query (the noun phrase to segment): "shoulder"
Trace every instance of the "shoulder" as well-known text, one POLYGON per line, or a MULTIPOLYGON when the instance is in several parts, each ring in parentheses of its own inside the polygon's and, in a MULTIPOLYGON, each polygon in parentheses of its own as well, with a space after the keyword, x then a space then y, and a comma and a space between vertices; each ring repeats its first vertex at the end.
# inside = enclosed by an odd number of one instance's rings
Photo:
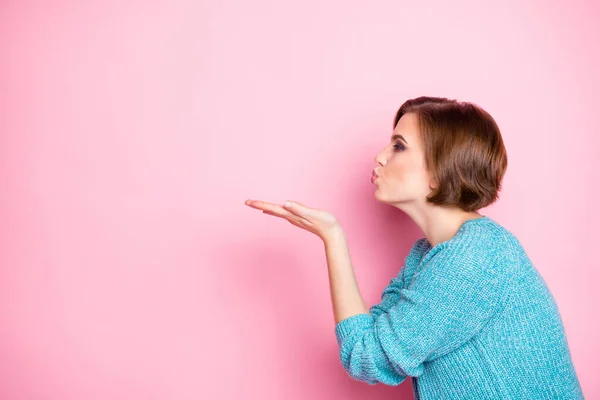
POLYGON ((425 237, 423 237, 416 240, 411 247, 408 253, 404 259, 404 263, 398 274, 399 276, 403 276, 406 279, 410 280, 410 278, 418 268, 422 261, 425 254, 429 248, 429 243, 425 237))
POLYGON ((504 227, 487 216, 485 220, 464 224, 452 239, 433 248, 422 261, 428 264, 441 264, 445 266, 448 272, 461 270, 466 272, 491 274, 499 278, 501 277, 508 278, 514 274, 518 266, 522 248, 514 235, 504 227))
POLYGON ((411 248, 407 257, 414 258, 421 258, 424 254, 429 248, 429 243, 425 237, 421 237, 414 242, 411 248))

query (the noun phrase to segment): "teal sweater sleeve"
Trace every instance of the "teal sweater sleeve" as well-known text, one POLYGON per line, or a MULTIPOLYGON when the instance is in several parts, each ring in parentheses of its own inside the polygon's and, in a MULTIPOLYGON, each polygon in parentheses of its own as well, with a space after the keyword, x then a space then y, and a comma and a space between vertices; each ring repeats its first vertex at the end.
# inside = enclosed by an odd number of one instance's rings
POLYGON ((389 309, 400 300, 401 295, 400 290, 405 286, 405 276, 410 278, 410 274, 414 271, 421 259, 426 248, 426 238, 419 238, 413 245, 408 254, 404 259, 404 263, 396 277, 393 277, 382 293, 380 302, 370 307, 370 314, 375 318, 384 313, 388 312, 389 309))
POLYGON ((401 295, 400 291, 404 284, 404 268, 402 268, 397 276, 392 278, 390 282, 383 292, 381 298, 380 302, 370 307, 370 314, 375 318, 384 313, 388 312, 391 307, 399 301, 401 295))
POLYGON ((368 314, 358 314, 347 318, 336 324, 335 331, 340 353, 340 360, 344 368, 352 378, 372 384, 381 383, 389 385, 400 385, 408 376, 419 377, 423 372, 423 363, 453 351, 476 335, 496 311, 509 287, 507 273, 500 268, 491 252, 485 247, 472 245, 472 236, 466 236, 451 243, 441 243, 429 251, 424 257, 418 271, 413 275, 408 286, 397 287, 388 295, 396 297, 396 302, 384 310, 376 308, 368 314))

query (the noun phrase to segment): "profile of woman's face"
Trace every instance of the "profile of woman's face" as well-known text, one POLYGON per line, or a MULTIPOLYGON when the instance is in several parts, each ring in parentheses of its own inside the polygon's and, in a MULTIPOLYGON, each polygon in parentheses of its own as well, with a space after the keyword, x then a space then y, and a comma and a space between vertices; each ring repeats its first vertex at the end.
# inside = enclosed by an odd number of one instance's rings
POLYGON ((377 200, 386 203, 403 203, 416 201, 421 202, 425 201, 425 197, 431 192, 430 183, 430 176, 425 167, 424 153, 418 128, 417 116, 413 113, 408 113, 402 116, 392 134, 389 143, 374 159, 378 164, 375 169, 378 176, 374 183, 376 187, 375 196, 377 200))

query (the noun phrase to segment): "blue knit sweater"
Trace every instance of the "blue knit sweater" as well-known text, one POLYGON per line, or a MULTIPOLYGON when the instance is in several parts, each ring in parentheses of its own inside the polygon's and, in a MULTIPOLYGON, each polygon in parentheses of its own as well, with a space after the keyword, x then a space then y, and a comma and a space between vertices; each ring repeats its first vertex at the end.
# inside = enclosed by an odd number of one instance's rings
POLYGON ((484 216, 464 222, 452 238, 433 247, 425 238, 418 239, 410 250, 399 273, 383 291, 380 303, 372 306, 369 314, 360 314, 349 317, 336 324, 335 331, 343 367, 352 378, 370 384, 398 385, 411 376, 414 399, 583 399, 583 394, 575 371, 558 307, 545 282, 529 259, 517 238, 491 218, 484 216))

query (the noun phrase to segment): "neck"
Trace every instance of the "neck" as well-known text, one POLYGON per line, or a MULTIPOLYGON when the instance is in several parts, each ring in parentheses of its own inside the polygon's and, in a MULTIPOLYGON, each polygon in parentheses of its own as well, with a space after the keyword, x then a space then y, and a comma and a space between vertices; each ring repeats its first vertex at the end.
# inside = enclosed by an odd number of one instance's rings
POLYGON ((405 211, 419 227, 433 248, 438 244, 449 240, 455 235, 463 223, 469 220, 480 218, 483 216, 478 211, 468 212, 455 208, 445 208, 437 206, 419 210, 412 210, 405 211))

